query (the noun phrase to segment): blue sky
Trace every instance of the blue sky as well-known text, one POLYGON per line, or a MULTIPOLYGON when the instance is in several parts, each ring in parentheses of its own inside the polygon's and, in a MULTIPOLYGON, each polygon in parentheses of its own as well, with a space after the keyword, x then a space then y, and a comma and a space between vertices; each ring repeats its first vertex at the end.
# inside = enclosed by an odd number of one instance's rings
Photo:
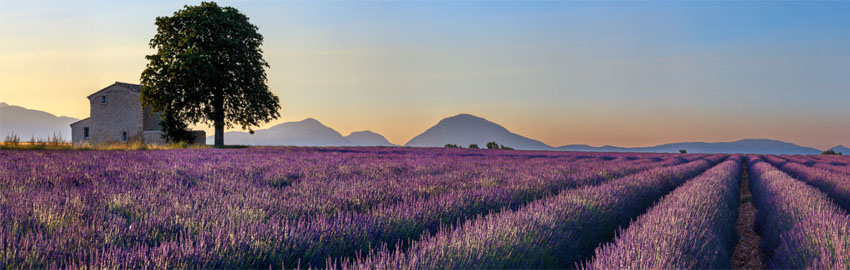
MULTIPOLYGON (((221 1, 221 5, 234 6, 250 17, 265 37, 265 58, 270 62, 269 85, 283 102, 282 119, 267 125, 313 117, 344 134, 366 128, 383 134, 394 143, 402 144, 444 117, 460 113, 472 113, 502 124, 512 131, 555 145, 576 144, 639 146, 676 141, 720 141, 747 138, 774 138, 822 148, 850 143, 849 106, 850 90, 850 2, 702 2, 418 1, 221 1)), ((0 3, 0 101, 80 118, 88 116, 84 96, 116 81, 137 82, 149 50, 146 44, 155 32, 154 17, 169 15, 190 1, 39 1, 4 1, 0 3)))

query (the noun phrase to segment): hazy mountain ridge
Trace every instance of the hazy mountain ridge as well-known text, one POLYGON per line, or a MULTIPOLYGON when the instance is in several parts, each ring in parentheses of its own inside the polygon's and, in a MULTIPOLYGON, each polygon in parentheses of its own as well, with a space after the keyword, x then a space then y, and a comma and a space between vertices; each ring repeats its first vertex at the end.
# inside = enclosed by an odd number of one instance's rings
POLYGON ((465 147, 472 143, 482 146, 487 142, 492 141, 517 149, 526 150, 590 151, 595 152, 662 152, 677 153, 683 149, 690 153, 737 153, 760 154, 818 154, 822 152, 817 149, 780 141, 767 139, 746 139, 730 142, 686 142, 672 143, 646 147, 621 147, 608 145, 599 147, 578 144, 555 147, 550 146, 538 141, 512 133, 502 126, 482 118, 467 114, 460 114, 442 120, 437 124, 409 141, 405 146, 430 147, 440 147, 450 143, 465 147))
POLYGON ((368 130, 353 132, 344 138, 349 141, 352 145, 359 146, 397 146, 389 142, 385 137, 381 135, 368 130))
POLYGON ((487 142, 494 141, 500 144, 521 150, 552 150, 552 147, 541 142, 511 132, 505 128, 497 124, 482 118, 468 114, 460 114, 447 118, 443 119, 434 126, 407 142, 404 146, 423 147, 440 147, 450 143, 465 147, 471 144, 477 144, 483 148, 487 142))
POLYGON ((12 133, 16 134, 21 141, 27 141, 32 138, 41 139, 46 139, 55 135, 61 135, 65 140, 70 140, 71 134, 70 124, 77 121, 79 119, 63 116, 58 116, 42 111, 30 109, 18 106, 10 105, 4 102, 0 102, 0 139, 12 133))
POLYGON ((554 148, 554 150, 569 151, 578 151, 601 152, 621 152, 629 150, 629 148, 606 145, 600 147, 596 147, 584 144, 575 144, 573 145, 567 145, 554 148))
MULTIPOLYGON (((276 125, 266 129, 255 130, 253 135, 246 132, 233 131, 224 133, 225 143, 235 145, 279 145, 302 146, 352 146, 351 142, 347 140, 338 132, 324 125, 318 121, 312 118, 308 118, 301 121, 293 122, 287 122, 276 125)), ((208 144, 214 143, 214 136, 210 136, 206 139, 208 144)))
POLYGON ((556 148, 557 150, 568 151, 621 152, 667 152, 674 153, 680 150, 685 150, 690 153, 733 153, 756 154, 821 154, 820 150, 813 148, 801 146, 791 143, 768 139, 745 139, 741 140, 728 142, 715 142, 711 143, 703 142, 685 142, 664 144, 655 146, 645 147, 635 147, 631 148, 610 146, 595 147, 584 145, 567 145, 556 148))
MULTIPOLYGON (((300 146, 394 146, 381 135, 367 130, 365 131, 353 132, 347 136, 343 136, 335 130, 326 126, 317 120, 312 118, 308 118, 301 121, 287 122, 276 125, 266 129, 255 130, 253 135, 246 132, 233 131, 225 133, 225 143, 233 145, 266 145, 270 146, 275 145, 300 146)), ((214 136, 209 136, 206 143, 211 144, 214 142, 214 136)))
POLYGON ((850 155, 850 148, 848 148, 842 145, 837 145, 837 146, 830 148, 832 150, 837 153, 839 153, 839 152, 845 155, 850 155))
MULTIPOLYGON (((764 154, 819 154, 823 151, 814 148, 801 146, 791 143, 768 139, 747 139, 730 142, 679 142, 646 147, 591 146, 578 144, 553 147, 539 141, 516 134, 493 122, 470 114, 460 114, 441 120, 435 125, 408 141, 404 146, 423 147, 440 147, 450 143, 465 147, 473 143, 483 147, 487 142, 491 141, 520 150, 590 151, 595 152, 668 152, 675 153, 682 149, 692 153, 741 153, 764 154)), ((233 131, 225 133, 225 143, 233 145, 280 145, 303 146, 396 146, 380 134, 366 130, 352 133, 346 136, 312 118, 308 118, 301 121, 283 123, 264 129, 256 130, 254 135, 244 132, 233 131)), ((14 132, 24 141, 32 138, 46 138, 55 134, 61 134, 67 141, 71 138, 70 124, 79 119, 69 117, 59 117, 46 112, 11 105, 0 101, 0 138, 14 132)), ((850 154, 850 148, 840 145, 830 148, 835 151, 850 154)), ((207 141, 211 145, 215 136, 208 136, 207 141)))

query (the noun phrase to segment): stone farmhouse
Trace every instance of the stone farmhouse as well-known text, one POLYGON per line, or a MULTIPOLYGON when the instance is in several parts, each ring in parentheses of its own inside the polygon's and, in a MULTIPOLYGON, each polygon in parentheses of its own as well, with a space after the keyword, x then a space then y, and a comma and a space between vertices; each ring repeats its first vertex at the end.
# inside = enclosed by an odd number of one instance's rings
MULTIPOLYGON (((117 82, 88 96, 90 107, 90 117, 83 119, 71 124, 73 144, 103 144, 137 142, 152 144, 165 144, 159 113, 153 112, 149 106, 142 108, 140 99, 141 85, 117 82)), ((205 144, 205 131, 191 131, 195 136, 197 144, 205 144)))

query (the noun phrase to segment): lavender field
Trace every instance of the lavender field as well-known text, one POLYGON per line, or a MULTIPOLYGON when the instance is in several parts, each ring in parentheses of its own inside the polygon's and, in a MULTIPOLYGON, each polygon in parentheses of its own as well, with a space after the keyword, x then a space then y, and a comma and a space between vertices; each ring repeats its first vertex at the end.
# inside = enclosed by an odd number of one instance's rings
POLYGON ((256 147, 240 149, 197 149, 141 151, 0 151, 0 268, 136 268, 153 269, 246 268, 427 269, 563 268, 608 269, 733 268, 732 253, 740 238, 736 228, 743 180, 747 178, 757 212, 754 227, 761 236, 759 250, 769 268, 850 268, 850 159, 836 156, 798 156, 527 151, 420 148, 326 148, 256 147))

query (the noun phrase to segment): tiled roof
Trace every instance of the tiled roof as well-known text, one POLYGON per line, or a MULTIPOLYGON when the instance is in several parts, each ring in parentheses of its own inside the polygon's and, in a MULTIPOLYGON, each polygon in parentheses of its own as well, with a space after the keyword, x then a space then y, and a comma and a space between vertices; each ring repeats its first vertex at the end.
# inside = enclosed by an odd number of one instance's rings
POLYGON ((141 85, 135 84, 126 83, 122 82, 116 82, 115 85, 118 85, 129 89, 135 92, 140 92, 141 90, 141 85))
POLYGON ((87 96, 87 98, 89 98, 113 86, 120 86, 124 88, 132 91, 136 93, 140 93, 141 89, 141 86, 137 84, 133 84, 121 82, 115 82, 115 83, 104 88, 91 94, 91 95, 87 96))
POLYGON ((91 117, 87 117, 83 119, 81 119, 75 122, 70 124, 72 126, 78 123, 89 119, 91 117))

